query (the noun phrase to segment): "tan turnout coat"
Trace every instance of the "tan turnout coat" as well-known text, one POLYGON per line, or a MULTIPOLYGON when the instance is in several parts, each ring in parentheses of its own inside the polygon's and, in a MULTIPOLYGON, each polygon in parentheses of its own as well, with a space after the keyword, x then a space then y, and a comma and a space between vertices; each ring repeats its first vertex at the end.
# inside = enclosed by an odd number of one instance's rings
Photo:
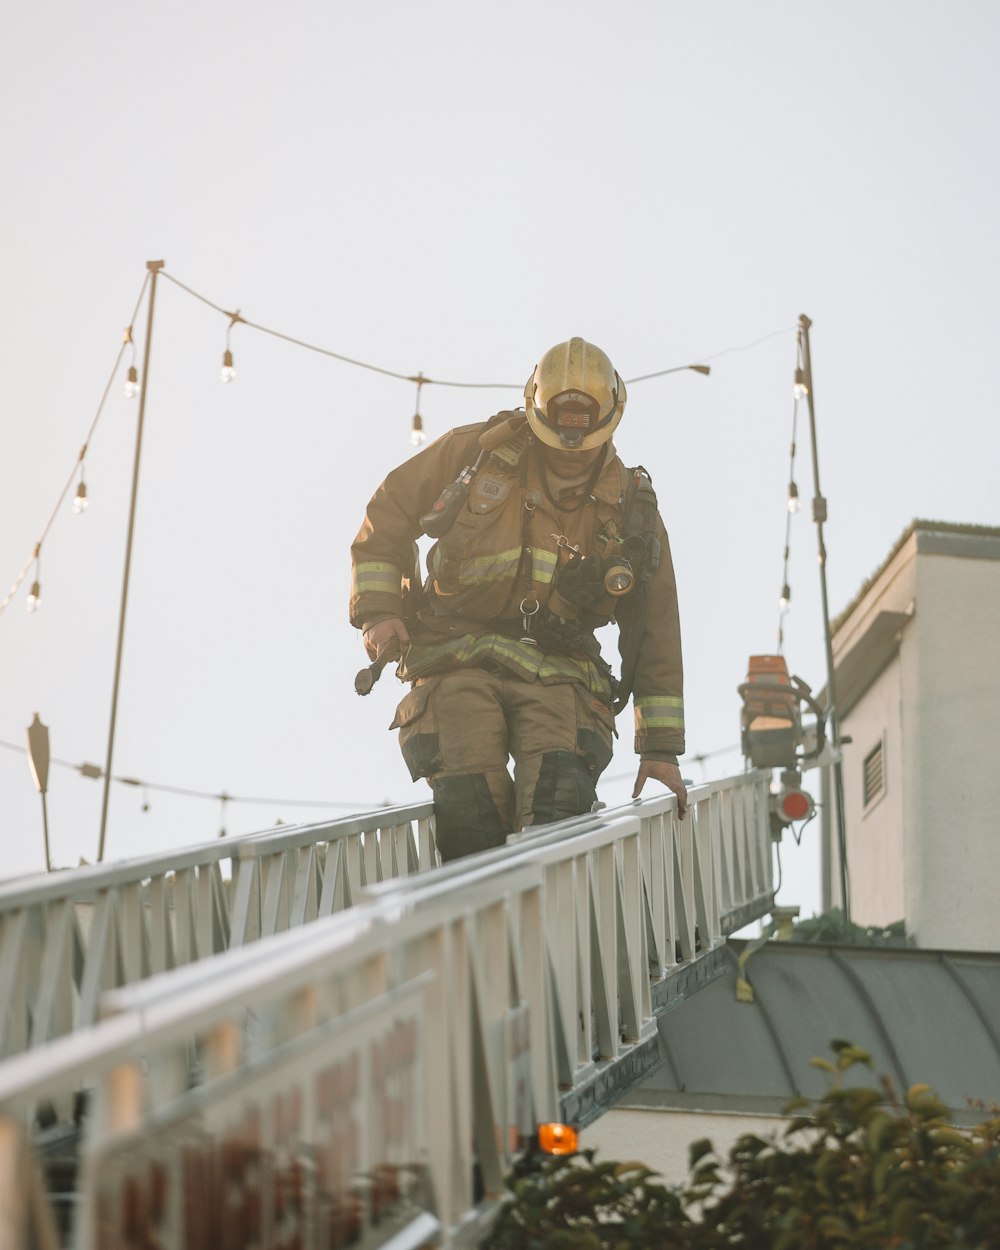
MULTIPOLYGON (((613 555, 621 538, 630 473, 612 449, 583 506, 576 507, 579 491, 568 501, 558 494, 555 504, 545 489, 535 449, 531 447, 509 471, 498 471, 492 461, 477 473, 455 530, 433 545, 427 556, 427 588, 417 620, 403 590, 412 579, 420 518, 430 512, 443 489, 477 459, 483 434, 496 443, 496 422, 470 425, 449 432, 388 475, 371 500, 352 549, 351 621, 359 629, 393 616, 407 615, 412 643, 397 672, 406 681, 466 664, 497 663, 530 681, 581 683, 605 701, 611 697, 606 667, 580 651, 541 647, 522 642, 525 609, 556 605, 560 617, 573 609, 552 596, 558 566, 573 547, 587 557, 613 555)), ((682 753, 684 749, 683 676, 675 578, 666 531, 656 515, 661 558, 653 576, 634 682, 635 746, 638 753, 682 753)), ((634 592, 606 603, 621 624, 628 620, 634 592)), ((524 417, 508 415, 506 428, 512 436, 524 429, 524 417)))

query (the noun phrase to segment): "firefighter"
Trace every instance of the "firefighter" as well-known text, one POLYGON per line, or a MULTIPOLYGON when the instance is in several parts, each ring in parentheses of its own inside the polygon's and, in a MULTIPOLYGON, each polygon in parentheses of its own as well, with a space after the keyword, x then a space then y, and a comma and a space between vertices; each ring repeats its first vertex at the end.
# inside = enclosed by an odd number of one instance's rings
POLYGON ((351 623, 360 629, 372 661, 398 660, 397 677, 412 684, 391 722, 412 779, 426 778, 433 791, 437 845, 443 861, 502 844, 510 832, 588 812, 596 802, 596 781, 611 759, 615 716, 632 694, 639 765, 633 798, 651 777, 673 790, 683 817, 687 798, 676 759, 684 748, 681 646, 675 582, 667 537, 647 473, 624 466, 610 441, 626 404, 626 388, 605 352, 577 337, 546 351, 527 381, 524 408, 452 430, 389 474, 372 498, 352 549, 351 623), (602 656, 594 631, 614 620, 618 624, 622 674, 618 681, 602 656), (423 533, 434 538, 421 579, 416 539, 423 533))

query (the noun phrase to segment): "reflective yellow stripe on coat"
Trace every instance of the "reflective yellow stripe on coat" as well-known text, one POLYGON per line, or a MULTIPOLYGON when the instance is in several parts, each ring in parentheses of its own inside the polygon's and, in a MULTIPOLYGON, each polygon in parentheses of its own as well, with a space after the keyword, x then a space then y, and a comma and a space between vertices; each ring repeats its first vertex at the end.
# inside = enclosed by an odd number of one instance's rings
POLYGON ((635 729, 637 734, 654 729, 684 729, 683 698, 676 696, 634 696, 635 729))
MULTIPOLYGON (((516 547, 501 552, 472 557, 461 562, 458 578, 459 585, 463 587, 478 586, 510 579, 516 574, 522 559, 522 548, 516 547)), ((533 546, 529 551, 531 579, 535 584, 548 585, 553 581, 557 562, 557 553, 533 546)))
POLYGON ((402 573, 398 566, 389 562, 358 562, 352 569, 352 598, 367 593, 377 593, 393 595, 399 597, 401 593, 402 573))

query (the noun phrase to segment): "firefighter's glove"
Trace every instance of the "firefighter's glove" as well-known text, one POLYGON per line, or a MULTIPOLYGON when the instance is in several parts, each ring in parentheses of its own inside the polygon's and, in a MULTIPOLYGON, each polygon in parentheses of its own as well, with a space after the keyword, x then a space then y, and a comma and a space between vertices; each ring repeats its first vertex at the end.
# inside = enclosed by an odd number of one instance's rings
POLYGON ((578 621, 588 629, 595 629, 607 624, 611 617, 613 608, 604 589, 600 561, 586 557, 574 556, 556 572, 555 589, 562 600, 570 605, 578 621))
POLYGON ((384 618, 365 626, 363 633, 364 646, 369 657, 373 661, 380 658, 386 661, 401 658, 411 642, 405 622, 400 618, 384 618))

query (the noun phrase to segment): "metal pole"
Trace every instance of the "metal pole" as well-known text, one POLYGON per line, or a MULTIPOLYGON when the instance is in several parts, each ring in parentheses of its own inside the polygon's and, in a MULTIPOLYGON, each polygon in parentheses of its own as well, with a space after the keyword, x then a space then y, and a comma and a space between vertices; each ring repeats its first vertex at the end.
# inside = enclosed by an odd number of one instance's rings
POLYGON ((137 428, 131 496, 120 608, 110 720, 105 769, 98 854, 98 862, 102 862, 104 857, 113 753, 128 593, 140 466, 143 429, 147 392, 157 277, 165 261, 147 261, 147 269, 151 275, 137 428))
POLYGON ((817 532, 823 623, 827 670, 827 733, 836 755, 833 765, 833 795, 835 804, 841 900, 845 920, 850 922, 842 767, 839 755, 839 729, 835 685, 835 676, 826 574, 826 554, 823 526, 827 518, 827 502, 821 494, 814 402, 814 394, 809 336, 810 319, 803 313, 799 319, 799 339, 809 416, 814 491, 813 506, 813 519, 817 527, 817 532))
POLYGON ((40 795, 42 807, 44 846, 46 872, 52 871, 46 797, 48 775, 50 760, 50 743, 48 727, 41 722, 39 714, 35 711, 32 723, 27 729, 28 757, 36 788, 40 795))
POLYGON ((43 821, 44 848, 45 858, 46 872, 52 871, 47 810, 46 794, 42 791, 41 798, 43 821))

